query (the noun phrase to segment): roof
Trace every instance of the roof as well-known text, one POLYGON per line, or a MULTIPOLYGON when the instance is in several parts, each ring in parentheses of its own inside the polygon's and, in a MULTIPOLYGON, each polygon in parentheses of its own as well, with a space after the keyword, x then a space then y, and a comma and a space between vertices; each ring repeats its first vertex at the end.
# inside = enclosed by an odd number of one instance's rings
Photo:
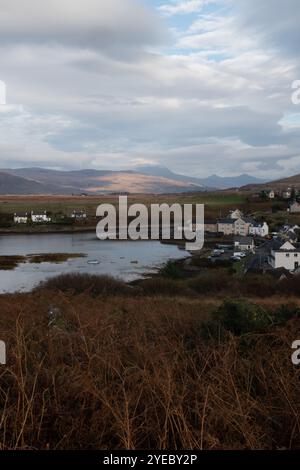
POLYGON ((26 213, 15 213, 14 216, 19 217, 28 217, 28 214, 26 213))
POLYGON ((232 210, 228 213, 230 214, 239 213, 241 216, 243 214, 241 210, 239 209, 234 209, 236 210, 232 210))
POLYGON ((267 223, 264 221, 260 221, 260 222, 253 220, 251 223, 252 226, 255 227, 262 227, 267 223))
POLYGON ((218 222, 220 224, 229 224, 233 225, 238 219, 226 218, 222 219, 219 219, 218 222))
POLYGON ((272 250, 275 251, 279 251, 281 246, 283 245, 284 241, 282 239, 278 238, 274 238, 268 243, 268 247, 272 250))
POLYGON ((282 267, 280 268, 279 268, 272 270, 269 271, 269 274, 278 280, 286 279, 290 279, 294 277, 294 275, 288 270, 282 267))
POLYGON ((240 236, 235 236, 234 238, 234 242, 237 242, 241 244, 250 245, 254 244, 254 241, 252 237, 240 236))
POLYGON ((249 216, 243 216, 242 219, 244 222, 249 223, 253 225, 257 224, 259 223, 255 221, 254 218, 253 218, 249 216))
POLYGON ((289 230, 286 234, 289 238, 290 239, 294 241, 297 241, 298 238, 296 233, 292 230, 289 230))
POLYGON ((293 243, 293 244, 287 241, 284 241, 280 239, 275 239, 277 240, 272 240, 272 243, 270 244, 271 248, 272 251, 288 253, 291 253, 300 252, 300 249, 299 244, 293 243))
POLYGON ((213 219, 205 219, 204 222, 204 224, 216 225, 217 223, 217 221, 213 219))

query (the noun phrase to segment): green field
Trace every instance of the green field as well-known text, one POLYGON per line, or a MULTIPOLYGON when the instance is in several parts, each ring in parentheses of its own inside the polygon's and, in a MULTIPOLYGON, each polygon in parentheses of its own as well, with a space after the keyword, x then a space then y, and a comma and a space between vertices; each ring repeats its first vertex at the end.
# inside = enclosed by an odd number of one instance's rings
MULTIPOLYGON (((48 197, 44 196, 14 196, 8 197, 2 196, 0 199, 0 213, 28 212, 32 211, 42 211, 46 210, 55 213, 62 213, 68 216, 74 210, 85 210, 90 215, 95 215, 97 206, 102 203, 107 203, 118 204, 118 196, 69 197, 57 196, 48 197)), ((202 203, 212 208, 219 207, 237 207, 247 204, 247 199, 246 195, 239 193, 216 192, 214 193, 169 194, 165 195, 132 195, 128 196, 129 203, 142 203, 149 205, 152 203, 189 203, 198 204, 202 203)))

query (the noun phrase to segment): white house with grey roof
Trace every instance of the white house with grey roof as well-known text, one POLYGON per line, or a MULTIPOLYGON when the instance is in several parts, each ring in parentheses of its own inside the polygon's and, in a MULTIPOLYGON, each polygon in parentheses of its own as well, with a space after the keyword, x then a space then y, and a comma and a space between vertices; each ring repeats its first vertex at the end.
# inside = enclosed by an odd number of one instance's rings
POLYGON ((234 239, 234 248, 239 250, 242 251, 251 251, 253 252, 255 248, 254 240, 252 237, 242 236, 235 236, 234 239))
POLYGON ((47 211, 41 212, 36 212, 32 211, 31 214, 31 219, 33 223, 38 223, 51 222, 51 218, 48 214, 47 211))
POLYGON ((14 223, 17 224, 27 224, 28 220, 28 213, 26 212, 24 213, 14 213, 14 223))
POLYGON ((265 222, 258 222, 254 221, 250 224, 249 229, 249 234, 255 236, 265 237, 269 235, 269 227, 267 223, 265 222))
POLYGON ((71 215, 71 218, 78 220, 83 220, 87 218, 87 213, 85 211, 79 210, 74 210, 71 215))
POLYGON ((275 240, 271 248, 271 252, 268 258, 268 261, 272 268, 276 269, 280 268, 284 268, 290 271, 294 271, 298 269, 300 265, 300 248, 294 244, 290 243, 289 241, 283 242, 279 240, 275 240))

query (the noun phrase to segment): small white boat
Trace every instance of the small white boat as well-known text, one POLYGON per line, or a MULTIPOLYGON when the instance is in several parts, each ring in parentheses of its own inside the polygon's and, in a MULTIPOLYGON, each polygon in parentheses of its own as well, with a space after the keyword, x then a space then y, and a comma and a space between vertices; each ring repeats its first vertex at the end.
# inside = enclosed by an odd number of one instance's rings
POLYGON ((87 263, 91 265, 98 265, 100 262, 97 260, 88 260, 87 263))

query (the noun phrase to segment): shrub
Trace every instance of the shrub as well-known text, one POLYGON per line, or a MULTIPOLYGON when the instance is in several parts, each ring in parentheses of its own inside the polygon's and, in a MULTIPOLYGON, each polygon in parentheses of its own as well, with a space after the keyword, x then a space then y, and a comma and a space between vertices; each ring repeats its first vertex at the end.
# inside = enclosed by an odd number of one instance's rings
POLYGON ((212 273, 207 273, 197 277, 197 278, 191 280, 188 284, 190 288, 199 294, 204 294, 224 291, 233 285, 233 281, 232 277, 222 271, 219 273, 214 272, 212 273))
POLYGON ((173 279, 180 279, 184 276, 183 275, 180 269, 177 264, 173 261, 168 261, 164 267, 162 268, 160 272, 163 277, 165 277, 173 279))
POLYGON ((271 317, 264 308, 258 305, 251 303, 244 299, 237 299, 235 300, 225 300, 220 307, 217 308, 212 314, 212 321, 205 325, 205 330, 209 332, 211 336, 215 336, 216 332, 219 332, 223 330, 228 331, 238 336, 263 329, 272 323, 271 317))
POLYGON ((284 323, 293 318, 299 318, 300 316, 300 310, 298 306, 293 304, 282 304, 273 314, 274 319, 274 323, 279 323, 277 324, 284 323))
POLYGON ((158 278, 153 278, 144 280, 141 284, 142 290, 145 295, 156 295, 177 296, 184 296, 189 295, 194 293, 191 291, 184 285, 175 280, 156 277, 158 278))
POLYGON ((300 276, 295 276, 292 278, 282 280, 279 284, 280 291, 285 294, 294 295, 299 296, 300 290, 300 276))
POLYGON ((130 295, 130 296, 134 295, 138 292, 138 288, 130 286, 121 280, 105 275, 101 276, 85 274, 72 273, 68 274, 63 274, 49 279, 38 286, 37 290, 53 290, 65 292, 66 291, 72 291, 76 294, 80 294, 84 292, 89 292, 91 296, 110 295, 115 296, 130 295))
POLYGON ((252 295, 260 297, 266 297, 274 295, 278 292, 278 285, 271 276, 263 275, 249 275, 242 280, 240 284, 240 290, 243 295, 252 295))
POLYGON ((217 259, 212 263, 212 267, 215 268, 223 267, 224 268, 229 268, 233 266, 233 264, 232 260, 226 259, 217 259))
POLYGON ((205 268, 210 268, 212 265, 211 261, 207 258, 200 258, 194 257, 196 258, 191 258, 191 265, 194 266, 205 268))
POLYGON ((213 261, 207 258, 194 258, 196 259, 192 259, 192 263, 190 263, 194 266, 212 269, 217 268, 230 268, 233 264, 232 260, 226 259, 217 259, 213 260, 213 261))
POLYGON ((285 205, 286 204, 282 203, 277 202, 277 203, 272 204, 272 209, 271 207, 272 213, 276 213, 280 211, 284 210, 285 206, 285 205))

